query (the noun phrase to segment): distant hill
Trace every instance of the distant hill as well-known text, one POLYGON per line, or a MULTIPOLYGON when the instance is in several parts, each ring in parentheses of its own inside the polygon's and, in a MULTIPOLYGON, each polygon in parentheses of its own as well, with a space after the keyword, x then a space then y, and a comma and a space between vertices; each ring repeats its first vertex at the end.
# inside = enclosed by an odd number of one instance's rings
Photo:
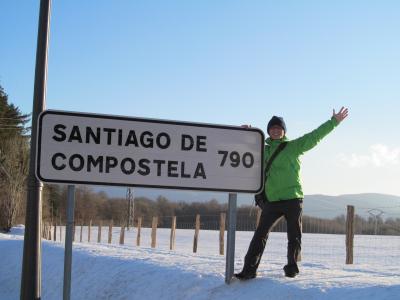
MULTIPOLYGON (((332 218, 342 215, 346 215, 346 209, 347 205, 351 205, 355 206, 356 214, 366 217, 371 215, 367 212, 372 209, 378 209, 383 212, 382 218, 400 218, 400 196, 375 193, 363 193, 361 194, 351 194, 347 195, 331 196, 319 194, 311 195, 306 195, 304 201, 304 215, 306 215, 323 218, 332 218)), ((159 196, 163 196, 172 201, 204 202, 215 198, 219 203, 228 202, 228 194, 224 193, 176 190, 156 189, 134 188, 134 196, 144 196, 151 199, 155 199, 159 196)), ((97 191, 105 191, 111 197, 120 197, 125 198, 126 192, 126 188, 104 187, 92 187, 97 191)), ((246 194, 238 194, 238 206, 243 205, 254 205, 253 196, 246 194)), ((377 213, 380 211, 372 211, 372 213, 377 213)))
POLYGON ((362 194, 354 194, 334 196, 320 195, 305 195, 304 214, 306 215, 319 216, 325 218, 331 218, 342 214, 346 215, 346 209, 347 205, 351 205, 355 206, 356 214, 366 217, 370 216, 369 210, 373 215, 383 211, 382 218, 400 218, 400 197, 392 195, 373 193, 364 193, 362 194))

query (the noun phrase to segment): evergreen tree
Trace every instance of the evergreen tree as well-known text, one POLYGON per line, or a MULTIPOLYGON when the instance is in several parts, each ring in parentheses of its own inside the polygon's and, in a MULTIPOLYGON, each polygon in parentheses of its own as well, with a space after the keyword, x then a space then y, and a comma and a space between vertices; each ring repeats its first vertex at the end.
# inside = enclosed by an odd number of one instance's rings
POLYGON ((25 135, 28 129, 25 128, 25 125, 28 121, 29 115, 25 115, 21 113, 18 107, 8 103, 8 96, 0 85, 0 230, 9 231, 13 224, 20 210, 24 192, 28 170, 29 152, 28 136, 25 135))
POLYGON ((29 115, 25 114, 22 114, 18 107, 8 103, 8 96, 5 92, 2 86, 0 84, 0 150, 3 141, 8 138, 18 135, 25 135, 30 128, 25 128, 25 124, 29 121, 29 115))

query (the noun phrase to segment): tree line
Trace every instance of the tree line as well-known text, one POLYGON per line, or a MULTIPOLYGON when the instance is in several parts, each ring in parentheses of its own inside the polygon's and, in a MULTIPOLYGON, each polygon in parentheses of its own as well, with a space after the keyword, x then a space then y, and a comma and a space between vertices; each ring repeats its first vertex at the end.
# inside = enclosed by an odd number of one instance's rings
MULTIPOLYGON (((220 213, 227 213, 227 204, 221 203, 214 199, 204 202, 180 202, 172 201, 162 196, 154 200, 144 197, 135 197, 134 202, 134 219, 142 218, 142 226, 151 227, 152 217, 158 217, 158 228, 170 228, 172 217, 176 216, 176 228, 194 229, 196 214, 201 215, 201 229, 219 230, 220 213)), ((96 226, 100 221, 104 224, 112 220, 115 226, 127 226, 128 214, 128 201, 124 198, 109 198, 105 192, 96 192, 87 186, 76 186, 75 225, 88 225, 90 221, 96 226)), ((67 191, 66 186, 58 185, 46 185, 44 199, 46 199, 43 211, 45 221, 52 223, 65 224, 67 191)), ((355 234, 400 235, 400 218, 377 219, 371 218, 366 218, 356 215, 355 220, 355 234)), ((345 234, 345 228, 346 220, 344 214, 331 219, 327 219, 308 216, 303 216, 303 233, 320 233, 345 234)), ((252 231, 256 228, 257 212, 257 207, 249 205, 237 207, 237 220, 236 229, 240 231, 252 231)), ((280 223, 276 225, 274 231, 286 232, 286 222, 282 219, 280 223)))

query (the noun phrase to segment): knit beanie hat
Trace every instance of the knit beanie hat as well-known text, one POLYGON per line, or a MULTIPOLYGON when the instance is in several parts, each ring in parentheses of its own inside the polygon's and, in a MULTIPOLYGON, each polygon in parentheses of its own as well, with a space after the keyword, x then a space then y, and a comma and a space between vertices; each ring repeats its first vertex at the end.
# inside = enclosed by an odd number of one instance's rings
POLYGON ((270 128, 276 125, 280 126, 284 130, 285 134, 287 132, 286 125, 282 117, 273 116, 269 122, 267 126, 267 132, 269 132, 270 128))

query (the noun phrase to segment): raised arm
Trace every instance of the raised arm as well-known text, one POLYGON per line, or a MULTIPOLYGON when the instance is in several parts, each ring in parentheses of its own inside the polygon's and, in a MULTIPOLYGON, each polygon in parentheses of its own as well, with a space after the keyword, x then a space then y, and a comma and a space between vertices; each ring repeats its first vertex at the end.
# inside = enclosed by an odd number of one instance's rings
POLYGON ((327 121, 311 132, 306 134, 299 138, 292 141, 292 145, 300 155, 307 151, 313 148, 341 122, 348 116, 348 109, 343 106, 337 114, 333 108, 333 114, 330 120, 327 121))

